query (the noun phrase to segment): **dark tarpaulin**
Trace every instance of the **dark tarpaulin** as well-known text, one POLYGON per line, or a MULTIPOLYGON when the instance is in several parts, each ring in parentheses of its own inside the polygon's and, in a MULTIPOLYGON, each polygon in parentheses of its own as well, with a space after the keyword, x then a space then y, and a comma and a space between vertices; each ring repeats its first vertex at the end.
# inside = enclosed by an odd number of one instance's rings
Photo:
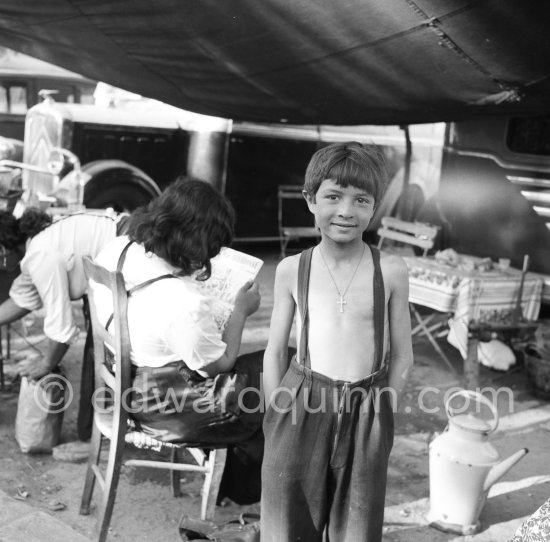
POLYGON ((547 36, 550 25, 550 2, 544 0, 123 0, 2 0, 0 7, 0 44, 61 66, 81 74, 191 111, 241 120, 317 124, 389 124, 453 120, 491 114, 542 112, 550 111, 550 51, 547 36))

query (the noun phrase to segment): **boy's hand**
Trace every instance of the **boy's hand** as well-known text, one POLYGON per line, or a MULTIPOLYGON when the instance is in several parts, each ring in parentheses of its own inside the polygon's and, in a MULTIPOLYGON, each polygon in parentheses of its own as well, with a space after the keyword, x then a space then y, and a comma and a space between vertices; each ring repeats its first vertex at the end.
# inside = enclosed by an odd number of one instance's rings
POLYGON ((249 316, 258 310, 260 303, 261 297, 258 284, 252 281, 249 281, 238 291, 235 302, 235 309, 243 312, 247 316, 249 316))

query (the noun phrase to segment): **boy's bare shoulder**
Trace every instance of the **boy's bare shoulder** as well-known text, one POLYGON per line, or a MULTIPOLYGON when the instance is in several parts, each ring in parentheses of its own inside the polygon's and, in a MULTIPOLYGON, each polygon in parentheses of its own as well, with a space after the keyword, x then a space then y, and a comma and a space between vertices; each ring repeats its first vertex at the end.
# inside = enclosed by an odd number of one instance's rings
POLYGON ((285 257, 277 266, 276 272, 278 280, 282 282, 290 284, 294 282, 297 276, 300 256, 300 254, 296 254, 291 256, 285 257))
POLYGON ((398 255, 385 252, 381 252, 380 264, 383 277, 385 281, 391 284, 398 284, 405 281, 408 283, 408 268, 404 259, 398 255))

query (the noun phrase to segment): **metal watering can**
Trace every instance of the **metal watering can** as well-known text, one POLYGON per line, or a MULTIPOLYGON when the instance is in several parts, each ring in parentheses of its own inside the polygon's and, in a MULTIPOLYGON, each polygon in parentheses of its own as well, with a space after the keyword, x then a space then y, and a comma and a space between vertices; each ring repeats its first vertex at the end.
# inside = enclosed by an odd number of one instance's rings
POLYGON ((489 441, 489 436, 498 427, 498 413, 492 402, 481 394, 473 391, 461 390, 451 395, 446 402, 445 407, 449 422, 444 432, 436 437, 430 444, 429 453, 430 507, 427 518, 431 526, 444 531, 466 535, 478 532, 481 526, 478 518, 485 503, 489 489, 497 481, 529 451, 525 447, 501 462, 498 452, 489 441), (474 401, 476 405, 476 413, 454 413, 450 405, 452 400, 457 397, 463 397, 465 401, 474 401), (485 405, 490 410, 492 417, 487 420, 478 415, 481 405, 485 405))

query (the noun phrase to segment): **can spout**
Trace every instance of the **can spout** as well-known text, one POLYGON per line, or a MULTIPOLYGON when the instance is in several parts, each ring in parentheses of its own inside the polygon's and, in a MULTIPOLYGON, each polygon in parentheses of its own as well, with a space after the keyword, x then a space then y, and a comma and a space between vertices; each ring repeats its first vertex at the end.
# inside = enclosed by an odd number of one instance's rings
POLYGON ((505 474, 520 460, 530 451, 526 448, 523 448, 510 456, 492 468, 487 475, 483 488, 484 491, 488 491, 495 482, 496 482, 505 474))

